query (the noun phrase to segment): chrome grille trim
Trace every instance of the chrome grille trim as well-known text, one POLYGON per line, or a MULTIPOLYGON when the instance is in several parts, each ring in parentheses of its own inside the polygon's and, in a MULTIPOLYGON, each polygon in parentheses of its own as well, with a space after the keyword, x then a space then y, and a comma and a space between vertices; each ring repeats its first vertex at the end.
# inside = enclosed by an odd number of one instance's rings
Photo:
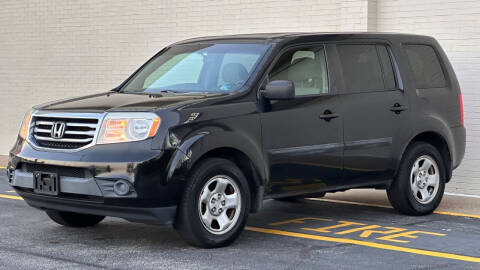
POLYGON ((94 130, 92 131, 73 131, 67 130, 66 129, 65 134, 76 135, 82 135, 91 136, 93 137, 95 135, 95 131, 94 130))
POLYGON ((66 138, 57 139, 49 137, 40 136, 34 135, 34 138, 41 141, 61 142, 65 142, 80 143, 84 143, 89 142, 93 140, 93 138, 79 139, 70 139, 66 138))
POLYGON ((67 121, 66 125, 72 127, 81 127, 96 128, 97 126, 97 124, 93 124, 81 123, 68 123, 67 121))
POLYGON ((59 112, 35 111, 32 116, 27 137, 28 143, 34 148, 40 150, 67 152, 79 151, 86 148, 90 147, 96 143, 101 124, 106 113, 67 113, 59 112), (64 134, 62 138, 52 138, 51 131, 55 122, 65 122, 66 126, 64 134))

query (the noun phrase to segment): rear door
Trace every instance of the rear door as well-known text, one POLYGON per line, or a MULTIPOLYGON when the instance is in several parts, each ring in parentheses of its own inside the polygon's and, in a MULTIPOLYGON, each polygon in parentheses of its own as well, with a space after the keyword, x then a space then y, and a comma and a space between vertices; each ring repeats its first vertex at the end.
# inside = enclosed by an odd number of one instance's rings
POLYGON ((295 99, 271 101, 267 104, 271 107, 261 115, 263 146, 267 157, 270 176, 270 182, 267 188, 267 193, 274 195, 314 193, 335 185, 342 179, 342 125, 341 118, 338 113, 339 107, 338 97, 330 92, 324 45, 320 44, 295 47, 283 53, 274 65, 269 75, 269 80, 290 80, 294 82, 296 94, 295 99))
POLYGON ((407 96, 402 89, 400 77, 391 50, 387 44, 361 43, 329 45, 329 50, 334 50, 335 64, 342 80, 340 93, 341 110, 344 126, 344 134, 343 138, 344 144, 344 185, 351 187, 379 183, 392 178, 396 164, 398 150, 394 149, 406 138, 408 133, 409 104, 407 96))

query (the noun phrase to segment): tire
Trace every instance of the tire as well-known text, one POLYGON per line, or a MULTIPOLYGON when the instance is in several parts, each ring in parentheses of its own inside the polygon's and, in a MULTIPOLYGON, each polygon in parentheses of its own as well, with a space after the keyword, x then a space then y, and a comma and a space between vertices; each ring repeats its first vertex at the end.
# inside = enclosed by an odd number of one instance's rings
POLYGON ((408 147, 403 157, 396 177, 387 192, 388 198, 392 206, 398 211, 404 214, 418 216, 432 213, 438 206, 442 199, 445 187, 446 172, 444 163, 441 155, 435 147, 427 143, 421 142, 416 142, 408 147))
POLYGON ((47 210, 46 213, 50 218, 50 219, 59 224, 64 226, 71 227, 90 227, 95 225, 101 222, 105 217, 101 216, 83 214, 68 212, 64 212, 52 210, 47 210))
POLYGON ((235 164, 228 160, 219 158, 209 158, 204 160, 194 168, 189 177, 182 199, 177 208, 177 215, 174 226, 185 241, 194 246, 206 248, 213 248, 225 246, 233 242, 240 234, 245 226, 249 211, 251 202, 249 185, 243 173, 235 164))

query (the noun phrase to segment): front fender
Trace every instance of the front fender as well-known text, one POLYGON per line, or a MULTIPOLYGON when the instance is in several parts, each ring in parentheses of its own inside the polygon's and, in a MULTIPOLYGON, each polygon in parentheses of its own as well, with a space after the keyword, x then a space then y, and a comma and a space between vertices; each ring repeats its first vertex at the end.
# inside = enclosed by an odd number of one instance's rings
POLYGON ((261 146, 248 137, 231 131, 218 131, 214 132, 202 132, 194 135, 182 141, 175 151, 168 165, 167 181, 168 181, 174 178, 185 178, 196 163, 199 160, 207 153, 213 150, 223 148, 228 148, 237 150, 243 153, 251 160, 254 167, 259 176, 259 183, 255 183, 259 186, 263 186, 267 178, 267 174, 263 156, 261 146))

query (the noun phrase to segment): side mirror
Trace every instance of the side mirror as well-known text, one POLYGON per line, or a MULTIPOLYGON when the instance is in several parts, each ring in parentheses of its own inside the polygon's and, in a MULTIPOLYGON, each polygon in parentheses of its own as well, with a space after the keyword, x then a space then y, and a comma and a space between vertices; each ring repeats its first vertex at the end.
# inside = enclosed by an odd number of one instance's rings
POLYGON ((265 90, 263 92, 264 97, 271 100, 284 100, 293 99, 295 96, 295 89, 294 84, 292 81, 286 80, 276 80, 270 82, 265 86, 265 90))

